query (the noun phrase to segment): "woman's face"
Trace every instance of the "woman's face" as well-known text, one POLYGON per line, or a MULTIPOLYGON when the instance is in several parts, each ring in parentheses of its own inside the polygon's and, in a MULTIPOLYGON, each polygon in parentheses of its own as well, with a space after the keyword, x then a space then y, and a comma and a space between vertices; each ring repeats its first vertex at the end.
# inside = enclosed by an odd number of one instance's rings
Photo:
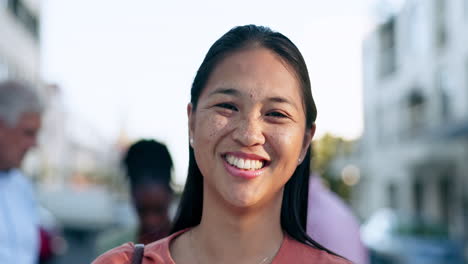
POLYGON ((251 48, 230 54, 216 66, 199 98, 197 108, 193 109, 190 103, 188 107, 190 134, 197 164, 204 178, 205 199, 211 197, 239 208, 250 207, 281 198, 283 188, 306 153, 315 128, 309 129, 305 127, 306 119, 299 84, 291 68, 270 50, 263 48, 251 48))
POLYGON ((163 233, 166 234, 159 237, 161 238, 168 234, 169 218, 168 213, 170 204, 172 199, 172 195, 163 185, 156 183, 147 183, 145 184, 139 184, 132 192, 134 205, 139 218, 140 229, 143 234, 155 235, 163 233))

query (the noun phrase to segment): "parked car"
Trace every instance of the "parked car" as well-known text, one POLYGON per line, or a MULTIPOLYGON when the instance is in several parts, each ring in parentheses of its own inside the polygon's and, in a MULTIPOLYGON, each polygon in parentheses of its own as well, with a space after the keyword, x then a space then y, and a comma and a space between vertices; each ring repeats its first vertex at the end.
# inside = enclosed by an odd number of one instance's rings
POLYGON ((402 216, 398 214, 392 209, 385 208, 377 211, 361 228, 361 233, 364 244, 369 248, 372 264, 464 264, 463 247, 463 242, 449 238, 447 233, 443 226, 437 225, 421 219, 402 216))

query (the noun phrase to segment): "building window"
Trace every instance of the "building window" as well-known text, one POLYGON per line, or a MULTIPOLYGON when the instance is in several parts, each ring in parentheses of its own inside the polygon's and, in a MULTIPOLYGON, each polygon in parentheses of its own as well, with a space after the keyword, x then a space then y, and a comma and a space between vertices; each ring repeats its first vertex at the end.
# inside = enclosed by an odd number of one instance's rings
POLYGON ((387 22, 380 27, 379 32, 379 51, 380 55, 379 62, 379 68, 380 77, 385 77, 393 73, 396 69, 396 45, 395 18, 390 18, 387 22))
POLYGON ((39 34, 39 26, 38 19, 35 14, 34 14, 24 5, 22 1, 18 0, 6 0, 8 1, 7 6, 10 11, 23 25, 32 35, 33 37, 37 39, 39 34))
POLYGON ((452 89, 448 73, 445 69, 439 69, 436 75, 436 85, 440 100, 440 116, 442 121, 445 122, 450 121, 452 117, 452 89))
POLYGON ((465 79, 465 87, 468 94, 468 57, 465 61, 465 75, 464 73, 465 79))
POLYGON ((380 106, 376 109, 375 121, 377 121, 375 123, 377 127, 377 143, 380 145, 384 145, 386 140, 385 121, 385 117, 384 113, 383 108, 384 107, 380 106))
MULTIPOLYGON (((464 221, 464 223, 468 223, 468 196, 465 194, 463 198, 462 204, 463 208, 463 212, 462 213, 464 221)), ((468 228, 465 229, 465 233, 464 235, 465 239, 468 239, 468 228)))
POLYGON ((8 79, 9 75, 8 65, 7 65, 6 61, 2 60, 2 58, 0 58, 0 81, 4 81, 4 80, 8 79))
POLYGON ((464 0, 464 15, 467 20, 468 18, 468 0, 464 0))
POLYGON ((435 9, 434 7, 435 13, 435 40, 436 46, 439 50, 440 49, 444 48, 446 44, 448 36, 446 21, 447 21, 446 14, 446 0, 435 0, 435 9))
POLYGON ((426 2, 419 0, 409 1, 407 15, 407 21, 406 38, 408 43, 408 47, 407 51, 409 56, 420 55, 426 53, 428 49, 428 43, 430 38, 428 33, 427 22, 427 16, 424 12, 426 2))
POLYGON ((389 207, 395 209, 397 209, 398 205, 397 204, 397 188, 396 184, 392 183, 388 185, 388 199, 389 207))
POLYGON ((413 188, 413 192, 414 208, 417 215, 418 216, 422 216, 423 212, 424 190, 424 186, 421 180, 417 179, 413 182, 412 190, 413 188))
POLYGON ((421 131, 425 128, 426 122, 426 99, 420 89, 413 89, 407 98, 408 120, 408 132, 410 137, 414 137, 419 135, 421 131))
POLYGON ((450 179, 448 175, 443 175, 443 176, 440 180, 438 185, 439 189, 441 212, 441 219, 444 224, 448 225, 450 222, 450 204, 451 200, 450 198, 450 194, 453 190, 452 189, 453 187, 451 183, 450 179))

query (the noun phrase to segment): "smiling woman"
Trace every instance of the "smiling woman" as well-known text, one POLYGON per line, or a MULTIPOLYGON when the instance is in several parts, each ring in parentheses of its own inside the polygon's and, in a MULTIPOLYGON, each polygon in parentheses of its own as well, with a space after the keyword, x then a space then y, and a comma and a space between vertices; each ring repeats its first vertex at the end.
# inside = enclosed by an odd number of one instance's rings
MULTIPOLYGON (((191 91, 191 101, 187 107, 189 126, 190 157, 187 181, 171 236, 147 245, 143 257, 143 263, 253 263, 349 263, 325 249, 308 236, 305 231, 310 155, 309 146, 315 131, 316 108, 311 94, 309 77, 304 60, 298 49, 287 37, 264 27, 249 25, 232 29, 213 44, 197 72, 191 91)), ((135 250, 134 244, 126 244, 101 256, 95 263, 127 263, 135 250)))
POLYGON ((298 82, 278 56, 267 49, 254 45, 227 56, 217 65, 200 96, 196 110, 191 103, 188 108, 190 132, 196 161, 204 179, 204 197, 207 202, 216 201, 212 206, 220 205, 221 209, 231 205, 241 209, 248 209, 251 205, 257 208, 280 209, 282 188, 292 175, 298 164, 298 159, 303 160, 313 133, 313 127, 305 129, 305 116, 298 82), (256 170, 250 169, 252 163, 262 165, 256 170))

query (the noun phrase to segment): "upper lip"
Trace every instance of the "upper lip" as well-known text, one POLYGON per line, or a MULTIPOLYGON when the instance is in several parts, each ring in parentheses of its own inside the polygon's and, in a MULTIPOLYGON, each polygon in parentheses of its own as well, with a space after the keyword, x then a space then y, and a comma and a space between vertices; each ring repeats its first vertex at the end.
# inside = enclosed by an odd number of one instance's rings
POLYGON ((239 158, 253 160, 257 160, 269 162, 269 159, 260 155, 255 154, 251 153, 247 153, 238 151, 235 152, 227 152, 223 154, 222 155, 222 156, 231 155, 239 158))

